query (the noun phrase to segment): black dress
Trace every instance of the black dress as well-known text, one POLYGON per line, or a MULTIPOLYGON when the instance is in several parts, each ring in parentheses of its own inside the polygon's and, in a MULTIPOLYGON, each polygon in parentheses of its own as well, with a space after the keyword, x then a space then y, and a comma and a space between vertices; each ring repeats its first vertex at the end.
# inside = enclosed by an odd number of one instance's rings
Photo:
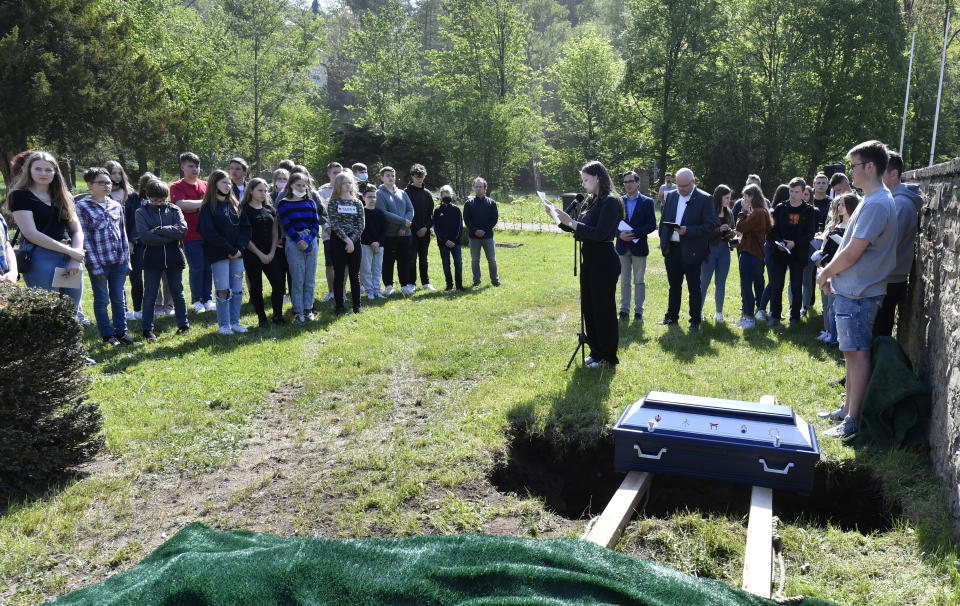
MULTIPOLYGON (((617 282, 620 275, 620 263, 613 244, 619 222, 622 217, 620 200, 612 195, 607 195, 601 198, 590 197, 584 202, 580 216, 576 218, 580 224, 574 234, 576 239, 582 243, 581 250, 582 265, 580 273, 581 309, 584 319, 587 343, 590 349, 590 356, 596 361, 614 365, 618 363, 617 353, 619 333, 615 295, 617 282)), ((569 231, 573 230, 561 224, 560 228, 569 231)))

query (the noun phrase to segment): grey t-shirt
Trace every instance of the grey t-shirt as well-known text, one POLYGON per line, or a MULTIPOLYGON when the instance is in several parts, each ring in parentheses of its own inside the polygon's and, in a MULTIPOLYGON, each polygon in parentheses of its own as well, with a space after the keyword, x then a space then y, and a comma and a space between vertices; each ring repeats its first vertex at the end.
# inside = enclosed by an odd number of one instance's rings
POLYGON ((837 254, 843 251, 853 238, 867 240, 869 244, 860 257, 853 265, 831 278, 831 289, 834 293, 850 298, 857 299, 885 295, 887 279, 896 266, 897 220, 893 197, 888 189, 882 187, 864 198, 852 216, 837 254))

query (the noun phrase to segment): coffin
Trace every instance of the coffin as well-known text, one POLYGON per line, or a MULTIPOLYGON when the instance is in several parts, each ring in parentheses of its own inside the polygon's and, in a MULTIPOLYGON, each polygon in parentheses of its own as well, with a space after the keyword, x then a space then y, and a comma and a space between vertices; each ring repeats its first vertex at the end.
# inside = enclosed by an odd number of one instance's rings
POLYGON ((814 468, 821 455, 814 430, 788 406, 659 392, 650 392, 646 397, 626 407, 613 429, 615 440, 615 468, 619 471, 643 471, 736 482, 808 494, 812 491, 814 468))

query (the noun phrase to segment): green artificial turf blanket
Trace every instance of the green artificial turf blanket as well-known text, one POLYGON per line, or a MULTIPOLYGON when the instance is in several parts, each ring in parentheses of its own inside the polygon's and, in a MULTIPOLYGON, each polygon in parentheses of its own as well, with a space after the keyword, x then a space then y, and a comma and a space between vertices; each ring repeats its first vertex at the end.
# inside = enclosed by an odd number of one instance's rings
POLYGON ((930 390, 913 371, 912 364, 896 340, 886 335, 874 338, 871 348, 871 376, 865 392, 860 417, 859 431, 843 441, 849 446, 872 445, 887 448, 895 445, 908 446, 926 446, 926 427, 931 407, 930 390))
MULTIPOLYGON (((718 605, 771 605, 775 603, 746 593, 717 581, 698 579, 661 564, 635 559, 578 539, 535 540, 474 534, 393 539, 363 539, 347 540, 274 536, 246 531, 220 532, 195 522, 180 531, 136 566, 101 583, 70 593, 53 602, 59 606, 82 604, 102 606, 128 604, 141 606, 160 605, 356 604, 361 605, 390 604, 537 604, 626 604, 668 606, 705 604, 718 605)), ((817 599, 806 599, 805 606, 829 604, 817 599)))

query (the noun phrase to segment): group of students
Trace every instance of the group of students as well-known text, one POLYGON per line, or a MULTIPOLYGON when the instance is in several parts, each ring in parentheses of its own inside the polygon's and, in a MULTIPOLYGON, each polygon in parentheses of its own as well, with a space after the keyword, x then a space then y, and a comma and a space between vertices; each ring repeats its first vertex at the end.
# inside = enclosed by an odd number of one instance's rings
POLYGON ((271 284, 272 323, 284 325, 283 306, 288 292, 295 322, 302 324, 316 318, 315 279, 320 249, 324 252, 329 293, 322 301, 333 301, 335 314, 345 314, 345 284, 349 280, 352 310, 362 314, 361 295, 372 301, 399 292, 410 295, 415 291, 417 262, 423 289, 436 290, 429 282, 427 260, 432 229, 441 255, 447 290, 463 290, 461 246, 464 221, 470 233, 474 287, 480 284, 479 250, 486 251, 492 285, 499 286, 492 230, 498 221, 497 204, 485 195, 486 183, 481 177, 474 180, 474 194, 460 211, 449 184, 440 188, 441 203, 435 207, 432 193, 422 186, 427 171, 419 163, 410 168, 412 182, 405 191, 395 187, 396 171, 387 165, 380 170, 381 187, 370 184, 363 163, 346 170, 336 161, 327 166, 330 181, 317 189, 307 168, 286 160, 274 171, 272 184, 261 178, 247 180, 248 166, 242 158, 232 158, 228 171, 214 170, 205 181, 199 178, 200 159, 190 151, 179 156, 182 178, 169 186, 151 173, 143 174, 134 188, 120 163, 111 161, 83 172, 89 193, 72 197, 55 158, 43 151, 20 153, 11 164, 15 177, 6 198, 19 233, 8 243, 6 224, 0 216, 0 282, 14 282, 20 273, 27 285, 57 291, 73 300, 81 320, 82 266, 91 281, 95 322, 104 342, 117 346, 133 343, 127 322, 139 319, 144 340, 155 341, 155 315, 175 314, 179 333, 190 330, 182 273, 188 268, 192 310, 198 313, 216 310, 219 332, 225 335, 249 331, 239 321, 245 282, 261 328, 270 326, 263 295, 263 277, 271 284), (128 311, 125 290, 129 275, 134 311, 128 311), (393 264, 402 287, 394 291, 393 264))

